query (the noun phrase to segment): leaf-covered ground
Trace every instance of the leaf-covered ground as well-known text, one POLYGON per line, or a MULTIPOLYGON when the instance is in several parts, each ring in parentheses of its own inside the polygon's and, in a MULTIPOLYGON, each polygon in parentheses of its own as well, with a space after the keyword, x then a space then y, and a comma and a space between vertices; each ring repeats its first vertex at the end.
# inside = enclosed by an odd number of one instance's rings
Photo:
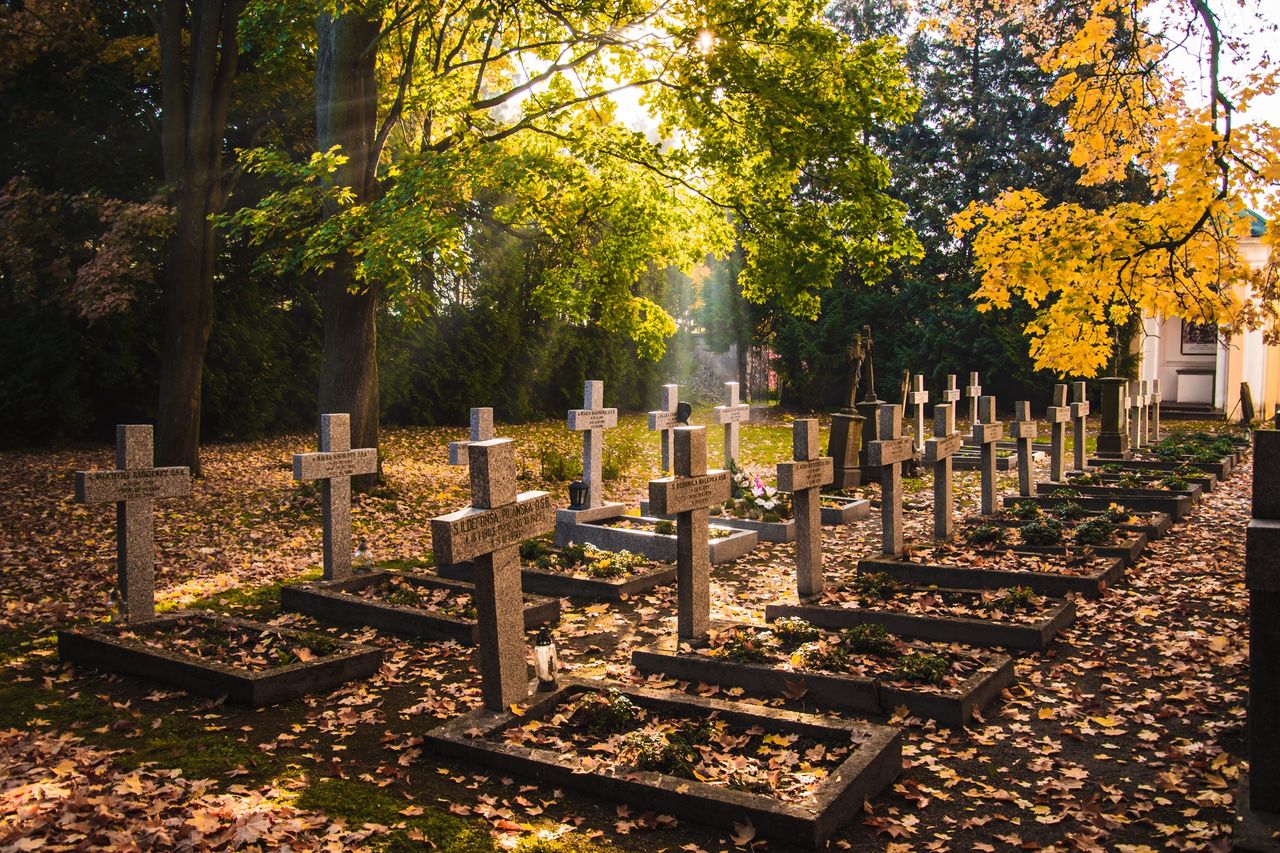
MULTIPOLYGON (((71 471, 109 465, 114 455, 109 446, 0 456, 0 664, 0 850, 212 848, 538 850, 785 850, 753 838, 749 826, 732 835, 626 807, 440 760, 422 749, 421 732, 479 702, 471 650, 453 644, 406 640, 366 630, 339 630, 278 611, 278 584, 317 574, 320 544, 318 489, 291 482, 289 455, 315 446, 313 436, 297 435, 205 449, 205 475, 188 499, 157 502, 158 587, 161 607, 197 604, 382 645, 389 661, 373 680, 261 711, 228 707, 142 682, 73 671, 57 663, 54 633, 61 625, 106 618, 114 568, 113 508, 73 504, 71 471)), ((1226 850, 1236 781, 1241 767, 1247 665, 1243 549, 1251 470, 1247 464, 1129 572, 1129 582, 1098 601, 1080 601, 1078 621, 1047 652, 1020 656, 1015 686, 966 730, 952 731, 906 718, 905 770, 894 786, 838 836, 834 848, 862 850, 1226 850)), ((466 504, 466 470, 446 466, 446 442, 463 436, 459 429, 392 429, 383 436, 385 487, 358 499, 354 524, 378 560, 413 565, 429 558, 429 517, 466 504)), ((674 587, 614 605, 567 602, 557 636, 567 668, 582 676, 632 679, 629 650, 674 631, 674 587)), ((793 545, 764 545, 743 560, 713 569, 713 618, 759 623, 766 602, 794 597, 793 545)), ((524 488, 546 485, 562 497, 580 445, 559 422, 497 429, 518 441, 524 488)), ((635 414, 607 434, 618 476, 606 486, 607 497, 634 503, 657 468, 657 441, 635 414)), ((849 578, 857 558, 878 552, 878 513, 864 523, 823 532, 830 578, 849 578)), ((789 428, 777 420, 742 430, 742 457, 758 471, 791 454, 789 428)), ((911 532, 922 538, 929 531, 930 491, 928 477, 908 481, 907 512, 911 532)), ((976 473, 957 474, 961 512, 976 506, 976 473)), ((813 712, 807 701, 741 697, 813 712)), ((720 458, 720 429, 712 427, 709 457, 720 458)), ((731 697, 704 684, 689 690, 731 697)), ((1006 494, 1017 480, 1001 476, 1006 494)))

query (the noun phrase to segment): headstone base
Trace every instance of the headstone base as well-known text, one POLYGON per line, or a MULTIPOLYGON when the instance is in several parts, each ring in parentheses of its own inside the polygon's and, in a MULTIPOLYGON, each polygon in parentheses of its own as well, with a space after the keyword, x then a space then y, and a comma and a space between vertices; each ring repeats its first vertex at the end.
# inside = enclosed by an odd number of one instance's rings
POLYGON ((605 502, 599 506, 582 509, 566 508, 559 508, 556 512, 556 522, 558 527, 561 523, 570 524, 584 523, 620 517, 626 514, 626 505, 619 502, 605 502))
POLYGON ((834 476, 832 487, 836 489, 852 488, 863 484, 862 473, 858 466, 863 418, 860 414, 837 413, 832 415, 832 421, 827 454, 832 457, 834 466, 834 476))
POLYGON ((1132 456, 1129 446, 1128 436, 1122 433, 1099 433, 1097 440, 1096 456, 1100 458, 1129 460, 1132 456))
POLYGON ((1280 830, 1280 814, 1256 811, 1251 808, 1249 793, 1249 776, 1242 772, 1236 798, 1236 813, 1233 826, 1232 843, 1232 851, 1250 851, 1254 853, 1280 853, 1280 841, 1276 838, 1280 830))

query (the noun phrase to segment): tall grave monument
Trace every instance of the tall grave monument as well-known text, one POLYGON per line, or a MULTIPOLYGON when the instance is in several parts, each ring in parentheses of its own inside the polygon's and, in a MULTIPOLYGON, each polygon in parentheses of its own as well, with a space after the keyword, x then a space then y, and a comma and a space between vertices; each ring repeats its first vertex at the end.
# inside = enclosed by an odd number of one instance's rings
POLYGON ((1097 456, 1103 458, 1128 460, 1131 456, 1126 424, 1126 391, 1129 381, 1118 377, 1106 377, 1098 381, 1102 388, 1101 422, 1097 439, 1097 456))
POLYGON ((862 475, 860 467, 862 425, 863 419, 857 410, 858 394, 863 368, 869 354, 870 327, 864 327, 864 334, 855 334, 849 350, 850 370, 848 404, 832 415, 832 420, 828 446, 828 455, 832 457, 834 467, 833 484, 836 489, 845 489, 862 485, 862 475))

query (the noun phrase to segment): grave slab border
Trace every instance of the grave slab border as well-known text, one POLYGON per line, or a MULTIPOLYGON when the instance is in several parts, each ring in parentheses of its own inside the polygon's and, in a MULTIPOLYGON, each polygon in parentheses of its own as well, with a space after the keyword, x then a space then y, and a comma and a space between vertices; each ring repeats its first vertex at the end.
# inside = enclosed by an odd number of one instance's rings
MULTIPOLYGON (((527 592, 558 598, 565 597, 601 601, 615 601, 642 594, 656 587, 675 583, 676 567, 668 563, 661 563, 647 571, 630 577, 613 580, 601 578, 581 578, 529 566, 522 566, 522 586, 527 592)), ((474 563, 462 563, 438 566, 436 571, 441 577, 472 583, 474 578, 474 563)))
POLYGON ((821 524, 825 526, 835 526, 846 525, 869 518, 871 509, 871 502, 866 499, 824 495, 820 492, 819 496, 820 500, 845 501, 840 507, 820 507, 821 524))
POLYGON ((1106 589, 1115 585, 1124 577, 1125 566, 1120 558, 1099 558, 1106 567, 1087 575, 1070 575, 1059 573, 976 568, 953 565, 921 563, 888 559, 864 559, 859 562, 857 570, 859 574, 885 572, 898 581, 910 585, 965 589, 995 589, 1019 586, 1029 587, 1037 594, 1055 598, 1063 598, 1074 592, 1089 598, 1099 598, 1106 589))
MULTIPOLYGON (((1118 544, 1095 546, 1078 546, 1073 544, 1045 545, 1034 545, 1022 543, 1012 544, 999 544, 976 546, 982 549, 997 551, 1011 551, 1023 553, 1057 556, 1065 556, 1073 550, 1081 550, 1086 547, 1091 548, 1097 556, 1118 558, 1123 561, 1126 568, 1134 564, 1146 548, 1147 540, 1145 533, 1134 531, 1126 531, 1130 534, 1118 544)), ((1003 520, 995 526, 1019 530, 1023 523, 1015 523, 1003 520)), ((975 520, 967 520, 960 525, 961 529, 975 525, 975 520)), ((992 523, 980 517, 976 524, 992 523)))
POLYGON ((1167 513, 1176 521, 1181 521, 1191 513, 1195 503, 1189 495, 1163 490, 1139 489, 1125 489, 1103 486, 1087 486, 1041 482, 1036 484, 1036 495, 1019 498, 1023 500, 1036 500, 1046 498, 1056 501, 1063 499, 1052 496, 1054 491, 1065 488, 1077 490, 1081 495, 1069 499, 1089 508, 1105 509, 1112 503, 1119 503, 1132 510, 1153 510, 1167 513), (1083 502, 1088 499, 1094 500, 1092 506, 1083 502))
MULTIPOLYGON (((611 551, 626 550, 658 562, 675 563, 677 555, 676 534, 660 534, 655 531, 608 527, 607 522, 623 520, 656 526, 658 522, 672 520, 642 515, 638 516, 620 516, 570 526, 557 524, 555 540, 557 545, 562 547, 569 542, 592 545, 602 550, 611 551)), ((724 531, 726 535, 711 539, 709 545, 711 564, 716 564, 733 561, 751 552, 759 543, 759 536, 755 531, 737 528, 731 529, 720 525, 719 520, 713 520, 710 527, 724 531)))
POLYGON ((1175 462, 1167 461, 1134 459, 1121 461, 1096 458, 1088 458, 1089 467, 1098 467, 1108 464, 1121 464, 1125 469, 1173 472, 1184 465, 1189 466, 1214 475, 1218 482, 1223 482, 1229 477, 1234 468, 1234 456, 1228 456, 1217 462, 1175 462))
MULTIPOLYGON (((719 514, 712 513, 709 517, 712 524, 743 530, 754 530, 758 535, 759 541, 782 543, 795 541, 797 533, 794 518, 776 522, 748 519, 742 519, 722 513, 719 514)), ((675 521, 675 515, 658 516, 650 513, 648 500, 640 500, 641 517, 651 517, 675 521)))

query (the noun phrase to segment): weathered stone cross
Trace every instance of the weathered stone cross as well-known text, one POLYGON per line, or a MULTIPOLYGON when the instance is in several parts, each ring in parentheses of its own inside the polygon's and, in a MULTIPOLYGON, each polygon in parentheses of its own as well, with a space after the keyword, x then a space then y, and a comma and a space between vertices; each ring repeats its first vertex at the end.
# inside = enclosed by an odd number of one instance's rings
POLYGON ((116 502, 117 573, 122 615, 125 621, 132 622, 149 619, 155 616, 154 592, 155 582, 154 555, 154 501, 158 498, 184 497, 190 494, 190 477, 188 467, 153 467, 153 428, 149 425, 117 425, 117 470, 97 470, 76 472, 76 501, 88 504, 116 502))
POLYGON ((525 651, 523 603, 519 543, 547 532, 554 528, 555 509, 553 497, 548 492, 534 491, 517 494, 514 442, 506 437, 471 443, 468 450, 472 505, 431 520, 432 547, 437 565, 475 561, 475 594, 483 703, 489 710, 502 711, 527 698, 529 683, 525 651))
POLYGON ((824 585, 821 543, 820 487, 833 482, 834 466, 832 457, 819 456, 819 428, 817 419, 798 419, 793 422, 793 461, 777 463, 778 489, 792 493, 797 538, 796 543, 796 559, 798 595, 803 598, 821 593, 824 585))
POLYGON ((1090 413, 1090 404, 1087 398, 1085 382, 1081 381, 1073 383, 1073 401, 1071 407, 1071 413, 1074 424, 1073 442, 1074 464, 1074 471, 1084 471, 1086 467, 1087 451, 1086 445, 1087 433, 1087 419, 1090 413))
POLYGON ((983 389, 979 383, 979 372, 970 372, 969 385, 965 388, 965 392, 969 400, 969 415, 971 424, 977 424, 979 421, 979 398, 981 397, 983 389))
POLYGON ((732 464, 736 464, 738 456, 740 424, 750 420, 750 405, 739 403, 739 382, 726 382, 726 405, 713 408, 713 422, 724 426, 724 463, 727 469, 732 464))
POLYGON ((963 435, 956 430, 955 411, 955 402, 940 403, 934 407, 934 437, 928 440, 925 447, 925 462, 933 464, 934 516, 934 539, 948 541, 954 533, 953 455, 962 447, 963 435))
POLYGON ((653 431, 660 431, 661 444, 661 468, 664 473, 670 471, 673 452, 673 431, 678 425, 676 412, 679 404, 679 384, 669 384, 662 386, 662 408, 648 413, 648 430, 653 431))
POLYGON ((1157 378, 1150 381, 1150 394, 1149 401, 1151 405, 1149 420, 1149 441, 1159 441, 1161 437, 1161 410, 1162 396, 1160 388, 1160 380, 1157 378))
POLYGON ((913 387, 908 396, 908 404, 914 407, 914 447, 917 452, 922 452, 925 444, 924 432, 925 416, 925 407, 929 400, 929 392, 924 389, 924 376, 918 374, 913 377, 913 387))
POLYGON ((868 444, 868 458, 871 465, 881 467, 882 552, 887 555, 902 555, 904 548, 902 463, 912 458, 914 454, 912 439, 908 436, 902 437, 901 406, 887 403, 880 411, 880 439, 868 444))
POLYGON ((468 464, 467 447, 470 443, 489 440, 494 437, 493 409, 489 407, 470 408, 470 436, 469 441, 454 441, 449 443, 449 464, 453 466, 464 466, 468 464))
POLYGON ((961 392, 957 385, 957 378, 955 374, 949 374, 947 377, 947 386, 941 393, 941 400, 945 403, 957 403, 961 398, 961 392))
POLYGON ((973 424, 973 441, 980 446, 981 503, 980 510, 982 515, 992 515, 996 510, 996 456, 997 442, 1003 438, 1003 425, 996 420, 996 402, 994 396, 984 396, 980 398, 978 409, 978 421, 973 424))
POLYGON ((350 419, 349 414, 322 414, 320 421, 319 452, 295 454, 293 458, 293 478, 299 481, 322 479, 324 579, 341 581, 352 575, 351 520, 351 477, 377 472, 377 453, 376 448, 350 449, 350 419))
POLYGON ((674 429, 674 476, 652 480, 649 484, 650 512, 657 516, 675 515, 677 528, 677 617, 679 642, 697 643, 706 639, 710 623, 710 590, 709 508, 727 501, 730 495, 730 475, 722 470, 708 471, 705 426, 679 426, 674 429))
POLYGON ((603 505, 602 462, 603 458, 604 430, 617 426, 618 413, 616 408, 603 408, 603 382, 599 380, 587 380, 584 385, 584 409, 569 410, 567 421, 569 430, 583 433, 583 482, 588 488, 587 507, 594 508, 603 505))
POLYGON ((1066 384, 1054 384, 1053 405, 1047 408, 1046 413, 1051 429, 1050 468, 1050 480, 1054 482, 1062 482, 1065 476, 1065 445, 1067 424, 1072 416, 1072 410, 1067 404, 1068 390, 1066 384))
POLYGON ((1144 432, 1143 417, 1145 409, 1145 383, 1133 379, 1129 385, 1129 394, 1128 403, 1129 421, 1128 425, 1130 450, 1140 449, 1143 445, 1144 432))
POLYGON ((1009 435, 1016 440, 1019 483, 1019 494, 1024 498, 1032 495, 1032 464, 1033 442, 1038 433, 1036 422, 1031 418, 1029 401, 1017 401, 1015 405, 1015 419, 1010 424, 1009 435))

